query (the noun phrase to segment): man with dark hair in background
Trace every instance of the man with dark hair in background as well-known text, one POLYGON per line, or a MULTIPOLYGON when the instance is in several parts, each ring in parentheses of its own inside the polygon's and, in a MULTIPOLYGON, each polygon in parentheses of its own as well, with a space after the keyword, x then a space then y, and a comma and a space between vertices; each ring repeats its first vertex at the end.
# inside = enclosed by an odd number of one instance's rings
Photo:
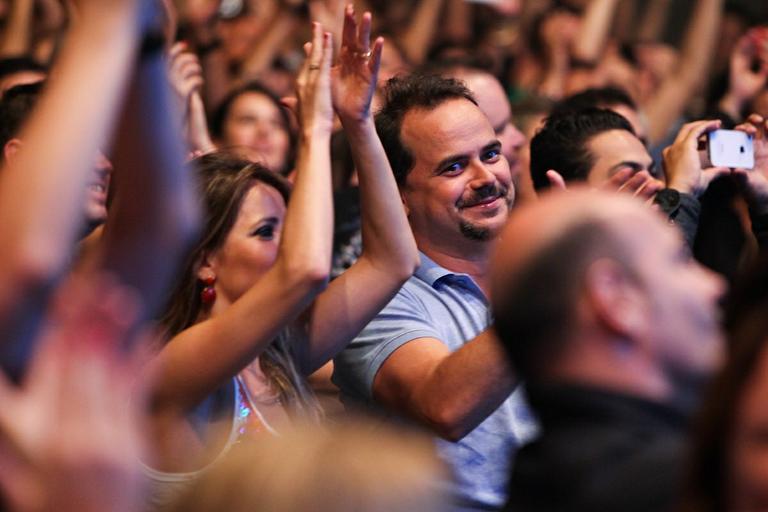
POLYGON ((611 110, 596 108, 588 108, 582 110, 558 109, 546 119, 545 124, 531 141, 531 174, 536 190, 546 189, 550 184, 549 171, 556 171, 566 182, 585 181, 593 185, 599 185, 607 181, 619 171, 628 168, 635 174, 642 173, 642 177, 649 179, 653 170, 653 160, 627 119, 611 110))
MULTIPOLYGON (((14 157, 19 148, 23 145, 23 141, 20 137, 23 132, 24 124, 29 117, 42 93, 45 82, 36 82, 29 84, 18 85, 9 89, 0 99, 0 163, 3 167, 3 172, 13 172, 14 157)), ((85 201, 85 224, 83 228, 83 236, 87 235, 106 220, 107 211, 106 207, 108 190, 112 165, 101 153, 95 157, 93 181, 89 184, 85 201)))
POLYGON ((569 112, 577 112, 591 108, 607 109, 624 117, 630 123, 635 135, 647 146, 647 129, 638 110, 637 105, 626 91, 618 87, 608 86, 609 87, 590 88, 567 97, 555 104, 550 115, 556 117, 569 112))
POLYGON ((718 324, 717 303, 724 289, 724 281, 689 258, 678 233, 637 199, 602 192, 581 190, 570 193, 545 195, 539 203, 524 207, 511 219, 494 260, 492 301, 496 329, 517 375, 526 383, 526 395, 541 425, 540 437, 518 450, 512 474, 508 511, 630 511, 671 510, 681 480, 687 423, 698 399, 702 384, 719 363, 723 346, 718 324))
POLYGON ((354 402, 393 415, 408 418, 436 432, 438 453, 451 467, 457 481, 449 487, 457 510, 492 510, 501 507, 506 499, 506 484, 511 460, 517 447, 531 436, 534 427, 514 377, 492 332, 487 299, 490 287, 488 269, 490 253, 507 218, 515 194, 509 167, 494 129, 466 87, 458 80, 422 74, 392 78, 384 91, 384 104, 376 118, 377 130, 390 160, 421 256, 421 267, 382 311, 335 360, 334 378, 346 403, 354 402))

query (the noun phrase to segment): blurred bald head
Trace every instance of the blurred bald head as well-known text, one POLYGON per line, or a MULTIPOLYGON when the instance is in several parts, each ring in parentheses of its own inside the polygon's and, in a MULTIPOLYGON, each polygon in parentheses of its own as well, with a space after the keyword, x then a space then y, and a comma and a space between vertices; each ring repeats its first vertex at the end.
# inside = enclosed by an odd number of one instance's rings
POLYGON ((517 210, 504 230, 492 263, 492 299, 495 327, 520 378, 533 382, 564 376, 590 382, 611 380, 614 384, 626 378, 616 367, 642 368, 646 375, 631 375, 633 387, 660 396, 673 393, 686 378, 708 374, 720 359, 721 343, 716 305, 723 292, 723 282, 690 258, 678 231, 636 198, 582 189, 543 195, 542 199, 517 210))
POLYGON ((585 189, 543 195, 540 201, 526 205, 517 210, 504 230, 492 262, 492 301, 496 329, 521 378, 527 380, 538 377, 541 369, 539 359, 555 352, 566 342, 576 322, 576 307, 584 276, 590 264, 601 258, 609 258, 626 268, 628 275, 632 275, 630 248, 623 239, 621 226, 661 222, 639 202, 616 194, 610 195, 585 189))

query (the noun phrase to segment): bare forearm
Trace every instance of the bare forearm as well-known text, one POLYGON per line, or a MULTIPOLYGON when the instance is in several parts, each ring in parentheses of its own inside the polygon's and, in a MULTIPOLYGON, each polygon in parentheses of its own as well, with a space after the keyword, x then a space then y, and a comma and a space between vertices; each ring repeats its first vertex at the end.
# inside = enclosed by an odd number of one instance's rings
POLYGON ((656 41, 660 39, 660 34, 666 23, 668 15, 670 0, 647 0, 647 7, 641 21, 640 27, 638 31, 638 39, 641 41, 656 41))
POLYGON ((472 10, 470 5, 464 0, 448 0, 448 4, 446 10, 446 14, 444 26, 444 31, 450 40, 457 41, 466 41, 470 39, 472 32, 472 10))
POLYGON ((686 32, 681 55, 680 75, 688 81, 697 84, 705 79, 717 41, 716 37, 722 14, 724 0, 698 0, 691 23, 686 32))
POLYGON ((70 35, 49 81, 48 87, 19 138, 24 142, 10 169, 5 169, 0 175, 0 215, 2 258, 14 259, 19 256, 45 275, 59 273, 66 264, 83 221, 82 211, 87 184, 93 173, 94 160, 99 150, 105 147, 115 121, 135 53, 137 27, 130 22, 137 16, 129 10, 97 17, 83 16, 70 35), (83 76, 99 82, 97 86, 84 85, 83 76))
POLYGON ((200 56, 200 60, 204 75, 203 96, 204 94, 204 104, 209 110, 215 108, 220 104, 234 84, 229 72, 228 65, 224 52, 220 49, 214 49, 205 55, 200 56))
POLYGON ((562 53, 550 57, 548 66, 546 70, 542 81, 538 88, 538 92, 543 96, 557 100, 561 98, 564 94, 566 77, 569 69, 569 60, 566 54, 562 53))
POLYGON ((190 99, 188 108, 187 131, 190 146, 193 151, 199 151, 206 153, 216 150, 216 147, 212 141, 208 130, 207 119, 205 108, 200 92, 198 91, 193 93, 190 99))
POLYGON ((140 292, 148 314, 161 305, 166 287, 174 273, 175 268, 195 230, 197 215, 196 201, 188 169, 184 166, 185 150, 180 138, 181 128, 167 81, 165 63, 159 50, 156 55, 144 57, 139 65, 124 110, 114 154, 115 175, 117 196, 105 230, 104 263, 106 267, 140 292))
POLYGON ((31 40, 34 0, 12 0, 4 36, 2 38, 2 42, 0 46, 0 56, 4 57, 13 56, 25 55, 29 53, 31 46, 31 40))
POLYGON ((433 39, 441 9, 444 0, 419 0, 416 12, 401 39, 402 47, 410 61, 415 64, 421 64, 426 56, 433 39))
POLYGON ((451 353, 442 342, 433 338, 416 339, 402 346, 391 355, 381 368, 375 378, 373 391, 375 400, 387 407, 404 414, 429 427, 440 436, 456 442, 474 429, 505 401, 513 390, 516 383, 512 372, 506 362, 506 356, 491 329, 487 329, 474 338, 468 341, 457 351, 451 353))
POLYGON ((573 53, 574 57, 584 61, 593 62, 597 61, 604 49, 609 33, 612 21, 618 4, 618 0, 592 0, 589 5, 585 14, 578 36, 574 42, 573 53))
POLYGON ((331 283, 327 290, 316 300, 311 314, 309 363, 305 366, 308 373, 323 365, 345 347, 348 342, 385 306, 418 266, 418 252, 405 215, 391 169, 374 127, 372 118, 361 121, 343 121, 359 175, 362 212, 363 253, 356 263, 340 277, 331 283))
POLYGON ((331 264, 333 221, 332 194, 330 172, 330 134, 322 132, 314 132, 310 129, 302 134, 297 157, 297 175, 290 201, 299 207, 288 209, 280 247, 280 253, 289 268, 311 266, 313 274, 321 275, 329 273, 331 264), (306 226, 314 226, 314 229, 305 229, 306 226))
POLYGON ((385 152, 376 132, 372 117, 359 122, 343 121, 344 126, 358 173, 360 192, 362 231, 364 254, 375 264, 379 261, 381 267, 391 273, 397 280, 410 275, 418 264, 418 254, 402 204, 397 186, 385 152))
POLYGON ((716 33, 721 17, 723 0, 700 0, 697 4, 693 19, 687 30, 680 63, 677 72, 670 74, 661 85, 658 91, 646 106, 645 110, 649 123, 649 139, 652 145, 663 139, 673 122, 682 114, 690 97, 700 85, 704 83, 716 40, 716 33))
POLYGON ((265 70, 269 68, 273 59, 285 41, 297 27, 298 23, 297 19, 291 13, 287 12, 279 11, 273 18, 266 33, 261 36, 245 61, 242 67, 241 78, 245 80, 253 79, 265 70))
POLYGON ((457 440, 463 437, 475 428, 507 399, 514 389, 515 381, 502 348, 491 331, 485 331, 469 343, 448 357, 436 367, 431 377, 418 392, 418 400, 422 402, 428 421, 438 420, 435 425, 439 433, 448 439, 457 440))

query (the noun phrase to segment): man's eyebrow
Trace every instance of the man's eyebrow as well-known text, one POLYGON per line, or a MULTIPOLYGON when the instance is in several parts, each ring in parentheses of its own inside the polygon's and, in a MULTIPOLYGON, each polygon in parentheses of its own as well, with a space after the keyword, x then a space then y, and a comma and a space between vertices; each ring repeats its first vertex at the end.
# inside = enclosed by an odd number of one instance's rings
POLYGON ((435 166, 434 170, 435 174, 440 174, 441 171, 449 165, 461 160, 469 159, 468 154, 454 154, 443 159, 435 166))
POLYGON ((492 142, 483 147, 482 152, 484 153, 490 150, 500 150, 502 146, 501 142, 498 140, 496 140, 492 142))

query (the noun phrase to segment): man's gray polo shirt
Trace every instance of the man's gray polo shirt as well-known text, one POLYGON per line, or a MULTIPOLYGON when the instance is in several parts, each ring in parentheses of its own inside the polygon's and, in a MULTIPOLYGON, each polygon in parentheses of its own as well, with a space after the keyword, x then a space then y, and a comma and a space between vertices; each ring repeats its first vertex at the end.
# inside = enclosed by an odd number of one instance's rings
MULTIPOLYGON (((373 408, 372 389, 374 378, 385 360, 398 348, 412 340, 425 337, 439 339, 453 352, 490 326, 491 320, 488 302, 477 284, 467 274, 456 274, 438 265, 421 253, 421 266, 391 301, 335 360, 334 381, 340 388, 345 402, 357 402, 373 408)), ((440 439, 436 440, 439 454, 453 469, 457 482, 452 490, 465 506, 463 510, 486 510, 499 508, 506 502, 507 486, 514 450, 533 435, 535 426, 522 396, 522 391, 518 388, 505 402, 475 429, 458 442, 454 443, 440 439)))

